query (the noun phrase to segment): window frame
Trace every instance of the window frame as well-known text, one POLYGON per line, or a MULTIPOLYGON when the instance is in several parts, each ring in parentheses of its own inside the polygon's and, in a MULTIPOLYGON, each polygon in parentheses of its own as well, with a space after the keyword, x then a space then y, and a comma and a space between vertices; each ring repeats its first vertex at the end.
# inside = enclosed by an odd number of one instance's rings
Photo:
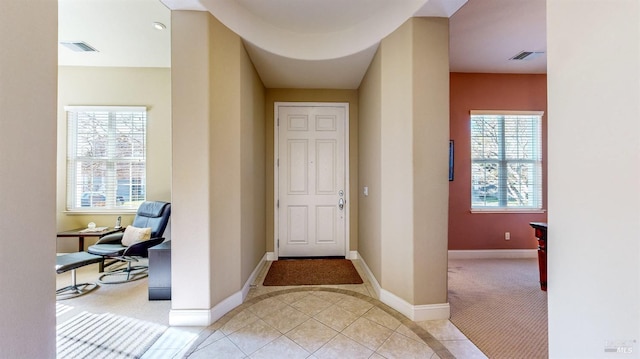
MULTIPOLYGON (((89 213, 93 214, 100 213, 135 213, 140 203, 146 200, 147 186, 146 176, 147 172, 148 130, 148 112, 146 106, 64 106, 67 128, 66 138, 67 142, 66 163, 66 193, 65 212, 78 214, 89 213), (101 113, 102 121, 107 120, 106 130, 106 156, 89 156, 78 154, 79 144, 78 122, 83 113, 101 113), (107 187, 102 191, 81 189, 78 168, 83 161, 101 162, 107 172, 99 183, 101 187, 107 187), (132 155, 120 157, 117 154, 118 129, 124 124, 142 126, 131 132, 129 138, 138 138, 137 151, 132 150, 132 155), (129 164, 130 176, 123 186, 138 187, 138 194, 134 196, 131 187, 128 192, 129 201, 125 201, 123 196, 119 194, 120 180, 118 176, 118 165, 129 164), (91 200, 95 197, 103 198, 104 206, 83 205, 83 196, 88 193, 91 200), (122 205, 118 205, 118 198, 122 198, 122 205), (135 155, 134 151, 139 153, 141 148, 142 155, 135 155), (122 122, 122 115, 129 116, 122 122), (138 168, 132 173, 134 167, 138 168)), ((95 135, 105 135, 104 131, 95 135)))
POLYGON ((501 110, 471 110, 469 119, 470 143, 470 209, 471 213, 544 213, 543 162, 543 141, 542 136, 544 111, 523 111, 501 110), (530 135, 539 145, 534 151, 538 157, 530 159, 516 158, 511 159, 507 158, 505 153, 506 149, 504 128, 505 124, 505 117, 511 117, 513 116, 538 117, 538 122, 535 134, 530 135), (534 188, 539 193, 535 194, 537 202, 530 206, 508 206, 508 194, 506 188, 506 183, 508 176, 505 175, 509 163, 528 163, 532 164, 536 171, 534 188), (472 126, 474 116, 494 116, 501 117, 500 128, 500 135, 498 149, 499 155, 497 159, 474 159, 473 155, 474 139, 472 126), (478 163, 497 163, 498 167, 500 186, 498 189, 498 206, 474 205, 474 164, 478 163))

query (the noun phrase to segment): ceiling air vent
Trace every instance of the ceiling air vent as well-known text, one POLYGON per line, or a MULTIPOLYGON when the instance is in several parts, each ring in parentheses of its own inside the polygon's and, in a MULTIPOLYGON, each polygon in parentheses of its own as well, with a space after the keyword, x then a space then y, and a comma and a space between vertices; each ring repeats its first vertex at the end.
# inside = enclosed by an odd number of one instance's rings
POLYGON ((98 50, 88 44, 84 42, 60 42, 60 44, 76 52, 98 52, 98 50))
POLYGON ((541 51, 521 51, 521 52, 510 58, 509 60, 518 60, 516 61, 523 60, 530 60, 535 58, 545 53, 541 51))

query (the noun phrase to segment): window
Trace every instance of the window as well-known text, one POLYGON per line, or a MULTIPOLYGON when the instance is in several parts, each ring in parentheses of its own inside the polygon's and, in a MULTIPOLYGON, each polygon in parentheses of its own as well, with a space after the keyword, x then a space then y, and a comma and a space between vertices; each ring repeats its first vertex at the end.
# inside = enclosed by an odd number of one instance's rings
POLYGON ((135 210, 146 197, 146 107, 88 107, 66 106, 68 124, 67 179, 67 211, 82 211, 135 210))
POLYGON ((542 165, 541 122, 542 112, 486 111, 471 111, 471 204, 472 210, 542 210, 542 165))

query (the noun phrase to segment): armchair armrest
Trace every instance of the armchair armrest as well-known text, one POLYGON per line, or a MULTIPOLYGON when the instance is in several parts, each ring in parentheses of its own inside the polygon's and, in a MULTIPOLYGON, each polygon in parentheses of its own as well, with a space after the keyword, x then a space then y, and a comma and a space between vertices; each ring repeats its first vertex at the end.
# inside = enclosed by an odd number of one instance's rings
POLYGON ((148 257, 148 249, 163 242, 166 239, 163 237, 158 237, 154 238, 142 242, 136 243, 128 247, 127 248, 121 256, 137 256, 148 257))
POLYGON ((114 233, 106 235, 100 238, 95 244, 121 244, 122 236, 123 238, 123 232, 117 232, 119 233, 114 233))

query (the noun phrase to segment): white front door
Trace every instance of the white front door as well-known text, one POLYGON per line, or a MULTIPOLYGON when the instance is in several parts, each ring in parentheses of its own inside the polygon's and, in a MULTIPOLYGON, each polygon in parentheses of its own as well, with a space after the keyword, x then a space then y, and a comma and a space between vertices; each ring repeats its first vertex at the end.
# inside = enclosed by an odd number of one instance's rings
POLYGON ((277 172, 276 193, 276 246, 279 257, 337 256, 345 256, 346 252, 345 241, 348 217, 346 175, 346 141, 348 104, 323 104, 301 105, 287 103, 276 105, 276 122, 277 126, 276 161, 277 172))

